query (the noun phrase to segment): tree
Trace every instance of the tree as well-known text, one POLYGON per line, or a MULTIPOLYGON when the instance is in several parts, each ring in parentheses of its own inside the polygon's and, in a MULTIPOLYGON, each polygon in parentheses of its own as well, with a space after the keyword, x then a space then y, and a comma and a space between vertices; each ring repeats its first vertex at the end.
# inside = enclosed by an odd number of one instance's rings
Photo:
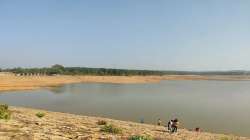
POLYGON ((51 75, 56 74, 64 74, 65 70, 64 66, 57 64, 53 65, 49 70, 48 68, 47 74, 51 75))
POLYGON ((55 69, 59 69, 64 70, 64 66, 59 64, 56 64, 51 67, 51 68, 55 69))

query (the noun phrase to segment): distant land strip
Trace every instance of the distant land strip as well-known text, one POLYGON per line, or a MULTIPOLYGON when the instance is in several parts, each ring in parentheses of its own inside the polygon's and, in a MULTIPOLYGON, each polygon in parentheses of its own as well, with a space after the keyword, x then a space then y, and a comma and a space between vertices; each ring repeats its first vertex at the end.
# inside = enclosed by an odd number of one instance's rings
POLYGON ((123 84, 127 84, 150 83, 155 83, 159 82, 163 80, 223 80, 227 81, 244 80, 250 80, 250 76, 236 75, 174 75, 152 76, 108 76, 74 75, 55 75, 51 76, 45 75, 35 75, 23 76, 17 75, 13 73, 0 72, 0 91, 24 90, 31 90, 41 88, 47 88, 73 83, 106 83, 123 84))
POLYGON ((123 69, 103 68, 98 68, 78 67, 65 67, 62 65, 56 64, 50 67, 40 68, 18 68, 4 69, 0 69, 0 72, 11 72, 17 75, 23 76, 38 75, 49 75, 47 76, 56 75, 85 75, 104 76, 149 76, 147 75, 153 76, 174 75, 250 75, 250 71, 239 70, 223 71, 177 71, 157 70, 137 70, 123 69))

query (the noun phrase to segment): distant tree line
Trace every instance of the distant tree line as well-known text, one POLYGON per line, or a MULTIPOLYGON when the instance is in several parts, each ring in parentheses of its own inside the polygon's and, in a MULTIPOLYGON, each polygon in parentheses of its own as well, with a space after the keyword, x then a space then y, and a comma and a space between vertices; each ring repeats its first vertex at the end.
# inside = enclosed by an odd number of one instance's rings
POLYGON ((47 68, 22 68, 4 69, 0 69, 0 72, 12 72, 19 75, 97 75, 101 76, 105 75, 116 76, 128 76, 139 75, 143 76, 150 75, 250 75, 250 71, 204 71, 200 72, 188 71, 165 71, 145 70, 137 70, 121 69, 101 68, 97 68, 77 67, 65 67, 61 65, 56 64, 51 67, 47 68))
POLYGON ((95 68, 77 67, 65 67, 61 65, 56 64, 49 68, 19 68, 7 69, 4 71, 12 72, 16 74, 29 75, 34 75, 38 74, 45 75, 101 75, 99 76, 106 75, 122 76, 137 75, 164 75, 164 72, 162 71, 143 70, 134 70, 118 69, 100 68, 95 68))

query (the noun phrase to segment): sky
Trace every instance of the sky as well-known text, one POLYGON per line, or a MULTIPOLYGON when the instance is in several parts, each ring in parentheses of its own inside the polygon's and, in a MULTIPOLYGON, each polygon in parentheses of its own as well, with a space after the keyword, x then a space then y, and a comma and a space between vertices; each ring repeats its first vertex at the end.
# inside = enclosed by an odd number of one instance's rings
POLYGON ((99 67, 110 68, 143 69, 162 70, 186 70, 190 71, 217 70, 250 70, 250 0, 21 0, 0 0, 0 68, 27 67, 43 67, 50 66, 54 64, 61 64, 65 66, 99 67))

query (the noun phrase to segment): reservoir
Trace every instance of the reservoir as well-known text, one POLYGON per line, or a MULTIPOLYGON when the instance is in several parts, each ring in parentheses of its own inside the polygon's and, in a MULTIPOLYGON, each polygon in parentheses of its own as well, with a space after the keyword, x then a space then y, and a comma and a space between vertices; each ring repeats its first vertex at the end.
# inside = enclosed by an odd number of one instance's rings
POLYGON ((240 135, 245 136, 250 136, 250 81, 214 81, 184 80, 176 81, 172 81, 162 81, 159 83, 135 84, 117 84, 95 83, 85 83, 69 84, 57 87, 25 91, 16 91, 0 92, 0 103, 5 103, 13 106, 17 106, 42 109, 53 111, 70 113, 83 115, 104 117, 128 121, 140 122, 143 119, 145 123, 156 124, 158 117, 166 124, 169 119, 178 118, 183 128, 192 129, 199 127, 204 131, 219 133, 240 135))

